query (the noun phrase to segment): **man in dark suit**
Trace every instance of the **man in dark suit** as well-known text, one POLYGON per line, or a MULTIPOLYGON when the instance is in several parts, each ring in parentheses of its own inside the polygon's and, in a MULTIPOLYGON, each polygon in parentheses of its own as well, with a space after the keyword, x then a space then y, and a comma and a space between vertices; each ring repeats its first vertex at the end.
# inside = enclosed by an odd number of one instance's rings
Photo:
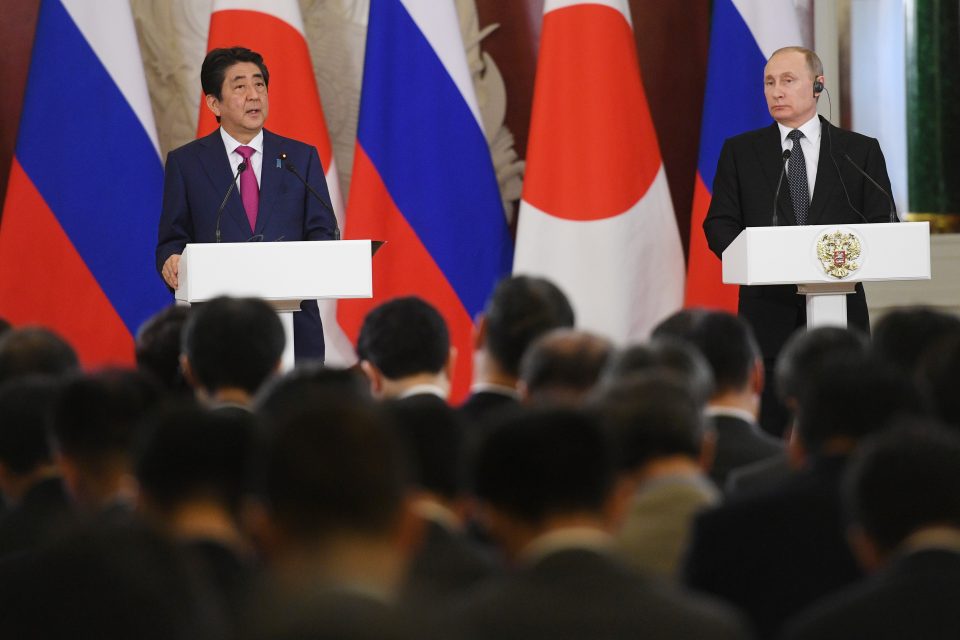
MULTIPOLYGON (((238 47, 210 51, 201 68, 201 81, 207 107, 216 115, 220 129, 171 152, 166 162, 164 195, 156 253, 157 268, 170 288, 177 288, 180 256, 187 243, 216 242, 218 229, 224 242, 326 240, 336 237, 336 220, 327 205, 329 197, 318 153, 312 146, 271 133, 263 128, 268 112, 268 71, 259 53, 238 47), (227 200, 220 218, 217 211, 241 165, 235 193, 227 200), (325 202, 321 203, 287 167, 293 167, 325 202)), ((315 300, 302 303, 300 313, 294 314, 295 357, 299 360, 324 358, 324 343, 321 320, 315 300)))
MULTIPOLYGON (((719 157, 711 204, 703 225, 709 247, 718 257, 745 227, 771 226, 775 206, 780 225, 855 224, 867 222, 889 222, 892 202, 856 169, 861 169, 890 193, 890 183, 882 153, 877 140, 837 128, 817 115, 817 101, 824 88, 823 65, 813 51, 799 47, 788 47, 773 53, 764 70, 764 93, 774 124, 727 139, 719 157), (792 153, 776 204, 773 196, 784 164, 781 156, 788 148, 792 153)), ((774 371, 774 362, 783 344, 795 329, 806 325, 805 301, 792 285, 740 288, 739 313, 752 324, 769 371, 774 371)), ((847 297, 849 324, 869 333, 869 321, 863 287, 858 283, 855 293, 847 297)), ((786 420, 786 413, 778 407, 772 387, 764 396, 764 426, 777 432, 786 420)))
POLYGON ((784 638, 825 640, 856 637, 880 640, 899 638, 949 639, 960 637, 960 617, 956 605, 960 590, 960 436, 925 424, 906 426, 875 438, 856 455, 846 476, 844 502, 851 526, 850 539, 860 562, 873 576, 812 608, 789 626, 784 638))

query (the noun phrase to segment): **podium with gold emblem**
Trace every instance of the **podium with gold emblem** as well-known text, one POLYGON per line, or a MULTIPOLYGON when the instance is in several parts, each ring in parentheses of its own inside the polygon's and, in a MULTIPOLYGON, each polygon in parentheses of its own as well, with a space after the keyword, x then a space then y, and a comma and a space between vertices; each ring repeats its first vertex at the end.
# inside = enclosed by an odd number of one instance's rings
POLYGON ((846 326, 846 295, 853 293, 856 282, 899 280, 922 280, 931 278, 929 223, 925 222, 872 224, 748 227, 722 253, 723 283, 746 285, 772 285, 795 284, 800 295, 806 295, 807 326, 846 326))

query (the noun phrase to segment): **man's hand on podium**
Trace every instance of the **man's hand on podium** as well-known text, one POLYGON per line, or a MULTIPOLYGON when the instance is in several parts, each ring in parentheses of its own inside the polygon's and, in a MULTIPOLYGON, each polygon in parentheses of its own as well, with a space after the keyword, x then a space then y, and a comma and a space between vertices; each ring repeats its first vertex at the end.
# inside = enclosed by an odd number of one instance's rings
POLYGON ((167 259, 162 268, 162 277, 169 286, 175 290, 178 288, 178 278, 179 264, 181 256, 180 254, 173 254, 167 259))

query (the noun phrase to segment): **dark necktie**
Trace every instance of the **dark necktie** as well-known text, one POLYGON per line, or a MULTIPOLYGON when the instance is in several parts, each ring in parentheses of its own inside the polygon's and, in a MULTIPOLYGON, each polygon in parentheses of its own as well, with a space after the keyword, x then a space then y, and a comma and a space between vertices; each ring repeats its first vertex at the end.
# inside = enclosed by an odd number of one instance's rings
POLYGON ((805 136, 800 130, 794 129, 786 136, 792 140, 793 144, 789 161, 788 178, 795 217, 797 225, 806 225, 809 206, 809 190, 805 158, 799 139, 805 136))
POLYGON ((239 183, 242 202, 247 215, 251 230, 255 230, 259 206, 259 188, 254 171, 251 165, 251 157, 255 151, 252 147, 246 146, 240 146, 234 151, 240 155, 247 164, 247 168, 240 174, 239 183))

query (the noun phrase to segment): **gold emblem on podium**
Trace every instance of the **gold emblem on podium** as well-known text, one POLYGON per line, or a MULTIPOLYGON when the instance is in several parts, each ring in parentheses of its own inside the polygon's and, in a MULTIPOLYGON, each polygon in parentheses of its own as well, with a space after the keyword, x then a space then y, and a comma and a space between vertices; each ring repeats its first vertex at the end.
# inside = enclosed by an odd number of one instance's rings
POLYGON ((855 233, 836 230, 826 232, 821 235, 817 244, 817 257, 827 275, 837 279, 844 279, 859 269, 862 246, 859 238, 855 233))

